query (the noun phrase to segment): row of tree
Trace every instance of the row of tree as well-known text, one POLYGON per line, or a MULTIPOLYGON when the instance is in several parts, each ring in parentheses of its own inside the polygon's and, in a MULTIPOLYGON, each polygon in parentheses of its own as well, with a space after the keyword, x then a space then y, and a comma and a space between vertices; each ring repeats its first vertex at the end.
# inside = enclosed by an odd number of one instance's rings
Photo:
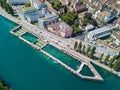
POLYGON ((4 0, 0 0, 0 5, 3 9, 7 10, 5 11, 12 15, 14 15, 14 11, 11 5, 5 2, 7 1, 4 0))
POLYGON ((79 52, 91 58, 93 58, 93 57, 95 53, 96 47, 92 47, 89 45, 87 45, 87 48, 85 44, 83 46, 82 42, 79 42, 78 44, 77 40, 74 45, 74 49, 78 52, 79 52))
POLYGON ((104 63, 105 65, 108 65, 110 68, 112 68, 117 71, 120 68, 120 58, 118 58, 118 56, 116 55, 110 58, 110 55, 109 54, 104 57, 104 53, 101 54, 99 58, 99 61, 100 63, 104 63), (104 57, 104 58, 103 58, 104 57))

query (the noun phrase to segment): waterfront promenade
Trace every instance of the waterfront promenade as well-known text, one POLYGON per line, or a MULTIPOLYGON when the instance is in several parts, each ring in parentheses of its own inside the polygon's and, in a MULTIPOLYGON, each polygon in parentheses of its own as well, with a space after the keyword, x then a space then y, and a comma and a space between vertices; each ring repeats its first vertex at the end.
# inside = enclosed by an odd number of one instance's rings
POLYGON ((86 63, 87 67, 88 65, 94 75, 93 77, 89 76, 85 76, 80 73, 80 72, 82 69, 85 63, 83 61, 82 63, 78 69, 79 70, 75 70, 70 67, 62 62, 62 61, 59 60, 48 53, 41 49, 40 51, 44 54, 46 55, 55 61, 59 64, 63 66, 65 68, 69 70, 69 71, 83 79, 91 80, 96 81, 103 81, 102 77, 101 77, 90 63, 86 63))
MULTIPOLYGON (((99 62, 94 61, 89 58, 88 58, 85 56, 74 51, 69 48, 73 46, 68 47, 69 44, 70 46, 72 42, 73 45, 72 41, 69 40, 71 39, 65 39, 55 35, 45 30, 39 28, 26 22, 20 20, 16 18, 11 16, 5 12, 0 7, 1 13, 0 11, 1 15, 2 15, 7 18, 11 20, 12 21, 16 22, 16 23, 21 25, 35 35, 39 37, 41 37, 47 40, 52 43, 54 42, 54 45, 56 43, 57 44, 56 47, 60 47, 64 48, 65 51, 69 54, 75 57, 80 60, 83 60, 87 62, 89 61, 90 63, 90 61, 98 65, 98 63, 99 62)), ((103 65, 99 65, 99 66, 103 67, 103 65)))
MULTIPOLYGON (((22 31, 23 34, 18 35, 20 34, 17 33, 24 29, 20 28, 20 29, 18 28, 22 26, 19 25, 19 26, 10 31, 10 33, 16 36, 17 37, 31 46, 35 48, 47 56, 51 58, 53 59, 51 60, 54 60, 61 65, 76 75, 83 79, 85 79, 97 81, 103 81, 102 77, 98 74, 100 73, 97 73, 97 72, 93 66, 88 62, 82 62, 83 63, 79 66, 78 70, 75 70, 70 67, 64 63, 53 56, 41 49, 47 45, 47 44, 46 42, 43 46, 39 47, 35 44, 28 41, 21 36, 26 33, 28 33, 26 31, 22 31), (84 65, 88 66, 90 70, 91 70, 94 75, 92 76, 85 76, 80 73, 81 70, 83 69, 84 65)), ((44 38, 40 38, 37 40, 41 40, 44 38)), ((50 43, 53 45, 56 45, 52 43, 50 43)), ((81 60, 79 61, 81 62, 81 60)))

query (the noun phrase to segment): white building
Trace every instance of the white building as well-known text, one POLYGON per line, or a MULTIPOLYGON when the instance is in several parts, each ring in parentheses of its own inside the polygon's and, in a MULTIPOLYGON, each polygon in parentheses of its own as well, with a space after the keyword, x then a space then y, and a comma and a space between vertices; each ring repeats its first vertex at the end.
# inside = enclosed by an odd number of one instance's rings
POLYGON ((117 45, 120 45, 120 32, 115 32, 111 35, 115 40, 117 45))
POLYGON ((7 0, 7 2, 13 5, 20 5, 30 2, 30 0, 7 0))
POLYGON ((116 13, 112 12, 104 11, 100 12, 102 11, 97 11, 94 16, 95 16, 96 19, 100 21, 98 22, 102 22, 107 23, 115 18, 116 18, 116 13))
POLYGON ((111 33, 110 31, 114 29, 114 27, 110 26, 104 26, 106 27, 99 28, 95 30, 88 33, 87 37, 90 41, 102 38, 109 36, 111 33))
POLYGON ((91 25, 87 25, 85 28, 86 31, 90 31, 96 28, 94 26, 90 24, 91 25))
MULTIPOLYGON (((39 9, 40 8, 42 3, 44 3, 44 0, 33 0, 33 5, 36 9, 39 9)), ((31 1, 32 1, 32 0, 31 0, 31 1)))

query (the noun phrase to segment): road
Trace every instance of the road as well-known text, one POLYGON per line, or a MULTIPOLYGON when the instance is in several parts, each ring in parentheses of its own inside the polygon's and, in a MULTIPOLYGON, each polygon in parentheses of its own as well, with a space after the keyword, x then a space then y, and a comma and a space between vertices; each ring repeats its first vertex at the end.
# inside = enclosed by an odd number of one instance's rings
POLYGON ((12 21, 17 23, 18 24, 22 25, 22 26, 32 32, 38 36, 41 36, 47 40, 51 40, 51 41, 56 43, 66 48, 73 48, 74 42, 72 39, 68 38, 63 38, 52 33, 47 31, 46 29, 42 29, 25 21, 20 20, 8 14, 1 8, 0 9, 0 14, 1 14, 5 17, 6 17, 12 21))

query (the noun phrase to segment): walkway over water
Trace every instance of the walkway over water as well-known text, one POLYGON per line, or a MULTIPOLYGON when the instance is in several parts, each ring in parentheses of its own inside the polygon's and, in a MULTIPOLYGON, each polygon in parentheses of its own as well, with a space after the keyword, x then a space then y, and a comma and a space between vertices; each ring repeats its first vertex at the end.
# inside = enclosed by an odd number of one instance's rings
POLYGON ((33 35, 35 34, 31 34, 31 32, 29 32, 25 29, 20 26, 17 27, 10 31, 10 33, 17 37, 31 46, 39 50, 40 49, 47 45, 47 42, 41 39, 37 39, 39 38, 33 35), (27 35, 27 36, 26 37, 26 35, 27 35))
MULTIPOLYGON (((103 81, 102 77, 101 77, 95 69, 91 64, 90 62, 84 62, 84 60, 81 61, 80 59, 81 63, 82 61, 82 63, 77 70, 74 70, 74 69, 70 67, 66 64, 55 57, 51 55, 43 50, 41 49, 47 45, 47 43, 44 39, 43 41, 43 38, 38 37, 33 33, 26 29, 25 30, 17 28, 16 28, 11 31, 9 32, 12 34, 16 36, 20 39, 28 44, 33 47, 37 49, 38 50, 39 50, 43 53, 51 58, 64 67, 76 75, 83 79, 85 79, 97 81, 103 81), (90 69, 94 75, 93 77, 89 76, 85 76, 81 74, 80 73, 80 72, 85 64, 86 65, 90 68, 90 69), (33 35, 38 38, 38 41, 34 43, 35 42, 31 42, 28 40, 25 39, 27 38, 24 38, 21 36, 27 33, 29 33, 33 35)), ((50 44, 54 45, 56 47, 53 43, 50 44)))
POLYGON ((84 76, 78 72, 80 72, 81 69, 82 71, 82 67, 83 67, 85 63, 84 62, 83 62, 77 71, 73 69, 64 63, 53 56, 43 50, 40 50, 42 53, 50 57, 51 58, 53 58, 51 59, 57 62, 57 63, 61 65, 67 69, 71 72, 83 79, 91 80, 98 81, 103 81, 103 79, 101 77, 94 68, 95 67, 91 67, 93 66, 89 63, 87 63, 85 64, 89 64, 88 65, 92 70, 95 76, 92 77, 88 76, 84 76))
POLYGON ((83 61, 82 63, 78 69, 77 72, 78 73, 81 71, 85 63, 83 61))

